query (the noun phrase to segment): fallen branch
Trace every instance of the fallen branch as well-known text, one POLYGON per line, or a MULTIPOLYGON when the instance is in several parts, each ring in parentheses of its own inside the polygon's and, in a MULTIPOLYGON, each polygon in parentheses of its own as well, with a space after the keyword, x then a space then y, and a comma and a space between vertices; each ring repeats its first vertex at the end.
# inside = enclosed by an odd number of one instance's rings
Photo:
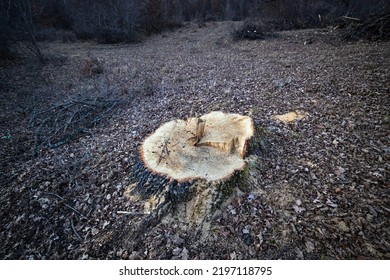
MULTIPOLYGON (((64 206, 68 208, 73 211, 79 215, 84 218, 88 218, 76 209, 73 207, 65 203, 64 202, 64 206)), ((54 196, 62 200, 63 202, 65 199, 57 194, 49 192, 46 194, 54 196)))
POLYGON ((121 100, 99 98, 97 97, 92 99, 88 98, 73 99, 66 103, 59 104, 41 112, 34 112, 34 114, 30 120, 30 124, 34 127, 36 127, 34 131, 34 144, 33 153, 35 156, 42 147, 55 148, 65 144, 85 134, 90 129, 97 124, 106 119, 116 106, 122 102, 121 100))

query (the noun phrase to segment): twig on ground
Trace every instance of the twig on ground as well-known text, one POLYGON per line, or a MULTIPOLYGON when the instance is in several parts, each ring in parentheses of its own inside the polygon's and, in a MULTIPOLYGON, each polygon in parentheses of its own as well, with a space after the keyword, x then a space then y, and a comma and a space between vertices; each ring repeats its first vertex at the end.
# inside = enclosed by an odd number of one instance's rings
POLYGON ((352 17, 344 16, 342 17, 345 19, 357 21, 361 21, 361 19, 352 17))
POLYGON ((79 234, 76 229, 75 230, 73 218, 71 218, 71 227, 77 238, 81 241, 84 239, 79 235, 79 234))
MULTIPOLYGON (((73 207, 65 203, 64 204, 65 206, 79 215, 84 218, 88 218, 86 216, 73 207)), ((45 193, 53 196, 54 196, 62 200, 63 202, 65 199, 57 194, 49 192, 47 193, 45 193)))
POLYGON ((117 214, 132 215, 148 215, 149 213, 134 211, 117 211, 117 214))
POLYGON ((91 98, 73 99, 66 103, 59 104, 41 112, 36 113, 31 117, 30 124, 36 127, 34 134, 34 144, 33 153, 35 156, 41 147, 55 148, 67 143, 83 134, 95 125, 105 119, 110 112, 124 100, 109 99, 99 98, 97 97, 92 99, 91 98))

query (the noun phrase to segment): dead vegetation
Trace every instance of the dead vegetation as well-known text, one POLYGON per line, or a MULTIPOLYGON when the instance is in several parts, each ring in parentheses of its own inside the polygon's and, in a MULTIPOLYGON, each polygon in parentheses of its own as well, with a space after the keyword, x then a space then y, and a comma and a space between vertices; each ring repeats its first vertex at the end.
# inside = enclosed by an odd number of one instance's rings
POLYGON ((242 26, 237 29, 234 30, 233 34, 233 38, 236 40, 248 39, 251 40, 263 40, 267 38, 271 38, 276 35, 269 31, 269 28, 266 27, 264 23, 263 23, 259 20, 248 20, 244 22, 242 26))
POLYGON ((230 34, 236 23, 227 23, 207 23, 202 29, 191 23, 179 30, 150 38, 142 44, 110 46, 85 43, 66 44, 50 43, 45 47, 62 54, 68 58, 60 63, 46 63, 39 69, 14 62, 1 64, 1 127, 0 254, 1 259, 364 259, 390 259, 389 220, 389 104, 388 94, 390 75, 389 42, 349 42, 335 41, 328 45, 330 29, 281 32, 270 40, 232 41, 230 34), (222 204, 210 223, 208 234, 201 237, 178 220, 156 218, 147 229, 142 228, 147 217, 143 202, 133 202, 126 197, 138 147, 146 137, 163 123, 175 119, 201 115, 218 110, 252 116, 256 127, 265 137, 263 145, 266 149, 248 161, 248 186, 222 204), (98 58, 104 70, 100 75, 85 76, 79 72, 87 57, 98 58), (30 157, 36 145, 39 151, 36 157, 30 157))
POLYGON ((82 98, 74 99, 64 103, 57 104, 46 110, 38 112, 33 112, 30 119, 30 125, 34 127, 34 150, 33 154, 37 155, 38 151, 43 147, 52 149, 68 143, 73 140, 86 134, 90 134, 89 130, 108 117, 110 112, 120 103, 120 100, 113 100, 94 97, 96 98, 82 98))
POLYGON ((347 25, 343 35, 344 39, 349 40, 357 40, 361 39, 373 41, 381 41, 390 39, 390 13, 386 14, 382 14, 369 16, 362 19, 350 17, 344 17, 344 20, 349 22, 347 23, 343 23, 347 25))
POLYGON ((82 75, 89 77, 100 74, 104 72, 104 69, 101 62, 97 59, 92 57, 88 57, 81 66, 81 67, 80 71, 82 75))

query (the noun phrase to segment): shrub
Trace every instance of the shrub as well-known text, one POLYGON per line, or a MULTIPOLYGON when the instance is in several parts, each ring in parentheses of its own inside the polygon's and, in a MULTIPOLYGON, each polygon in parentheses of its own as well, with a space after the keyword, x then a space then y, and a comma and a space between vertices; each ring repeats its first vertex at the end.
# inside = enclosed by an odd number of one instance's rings
POLYGON ((233 31, 233 38, 236 40, 240 40, 245 39, 254 40, 265 39, 273 36, 273 35, 269 30, 264 24, 264 23, 259 20, 247 20, 249 21, 245 21, 241 27, 233 31))
POLYGON ((91 77, 102 73, 104 72, 104 69, 102 63, 96 58, 88 57, 83 63, 81 66, 80 71, 83 76, 91 77))
POLYGON ((390 13, 386 14, 374 15, 366 17, 361 20, 352 18, 352 22, 346 26, 346 30, 342 32, 342 35, 345 40, 356 40, 363 39, 373 41, 386 41, 390 40, 390 13))

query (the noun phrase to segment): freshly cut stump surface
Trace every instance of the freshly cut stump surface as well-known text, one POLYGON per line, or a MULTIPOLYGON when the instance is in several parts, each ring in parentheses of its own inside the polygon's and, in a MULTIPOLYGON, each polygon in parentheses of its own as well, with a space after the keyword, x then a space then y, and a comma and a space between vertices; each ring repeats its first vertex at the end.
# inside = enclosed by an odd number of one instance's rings
POLYGON ((131 200, 144 201, 144 211, 149 214, 140 225, 136 232, 141 233, 162 220, 174 219, 187 225, 193 226, 196 231, 207 235, 210 219, 217 208, 227 199, 245 185, 244 180, 247 163, 245 159, 248 147, 248 153, 253 150, 255 135, 252 118, 236 114, 230 114, 217 111, 198 117, 171 121, 162 125, 141 144, 132 175, 134 181, 129 187, 127 195, 131 200), (173 205, 176 211, 169 211, 173 205))
POLYGON ((249 117, 236 114, 229 114, 217 111, 209 113, 199 118, 190 118, 183 120, 174 120, 164 124, 148 137, 144 141, 140 148, 140 157, 145 167, 151 172, 176 181, 180 182, 198 179, 204 179, 209 182, 222 180, 232 175, 236 170, 240 170, 244 168, 245 164, 244 158, 248 141, 254 134, 253 120, 249 117))

